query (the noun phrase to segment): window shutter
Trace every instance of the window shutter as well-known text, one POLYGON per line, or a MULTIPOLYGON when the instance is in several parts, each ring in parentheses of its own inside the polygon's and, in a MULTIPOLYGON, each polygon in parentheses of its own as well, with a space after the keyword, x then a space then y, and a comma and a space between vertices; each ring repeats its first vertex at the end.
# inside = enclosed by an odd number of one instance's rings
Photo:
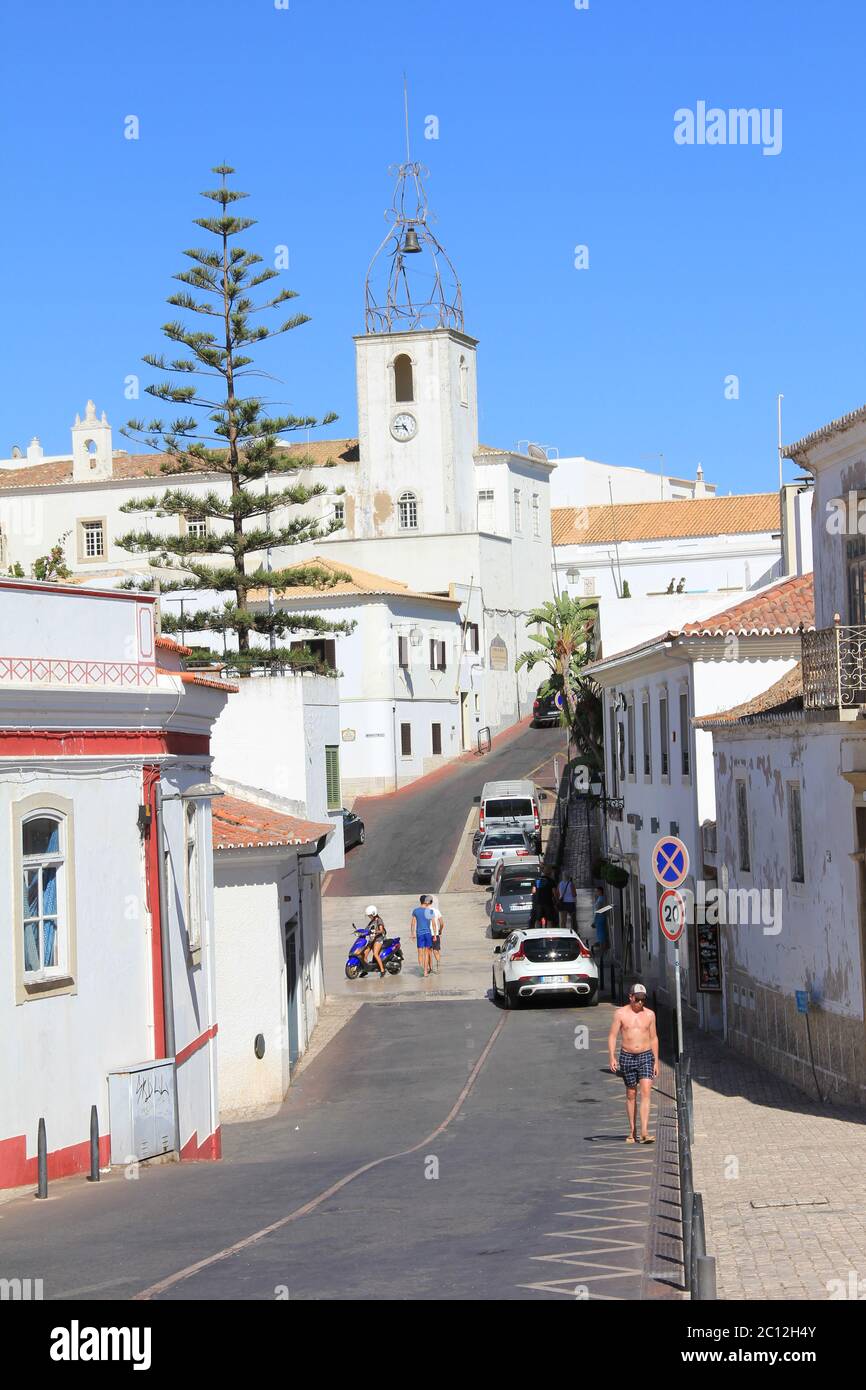
POLYGON ((341 809, 342 803, 339 757, 339 746, 325 746, 325 753, 326 791, 327 807, 329 811, 341 809))

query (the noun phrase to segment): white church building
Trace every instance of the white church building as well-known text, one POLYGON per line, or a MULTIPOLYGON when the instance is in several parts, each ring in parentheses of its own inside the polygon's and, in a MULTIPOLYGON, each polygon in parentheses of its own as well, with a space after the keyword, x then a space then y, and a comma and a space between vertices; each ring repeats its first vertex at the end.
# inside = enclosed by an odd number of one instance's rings
MULTIPOLYGON (((296 476, 298 484, 324 484, 324 491, 298 511, 339 527, 315 542, 271 551, 273 567, 284 567, 320 556, 349 573, 362 572, 394 591, 385 604, 353 603, 360 636, 334 635, 333 667, 342 673, 341 696, 354 706, 341 725, 357 736, 347 759, 351 783, 384 789, 396 766, 396 785, 475 743, 485 728, 494 734, 530 711, 537 680, 525 671, 515 673, 516 656, 527 646, 526 613, 552 596, 550 478, 556 466, 538 449, 520 452, 483 446, 478 440, 477 341, 465 332, 461 289, 445 252, 429 228, 419 165, 401 166, 400 181, 415 192, 398 213, 367 277, 366 332, 355 338, 358 436, 282 446, 304 463, 296 476), (434 640, 447 643, 449 661, 424 663, 422 713, 404 708, 416 698, 408 687, 401 635, 412 637, 412 660, 434 640), (385 687, 391 722, 390 743, 365 767, 361 749, 374 747, 385 687), (435 287, 417 294, 411 273, 420 261, 435 287), (404 752, 404 724, 412 724, 411 753, 404 752)), ((114 449, 110 422, 90 403, 72 427, 72 455, 46 457, 37 439, 0 462, 0 568, 19 563, 27 576, 36 560, 63 538, 67 563, 77 582, 112 587, 137 574, 155 575, 142 556, 123 551, 117 540, 142 523, 153 531, 155 552, 164 533, 196 535, 216 524, 201 517, 122 512, 123 506, 178 485, 179 478, 163 472, 164 457, 114 449)), ((182 474, 185 491, 228 495, 229 478, 203 469, 182 474)), ((213 596, 190 591, 184 607, 212 606, 213 596)), ((272 515, 274 525, 287 525, 295 508, 272 515)), ((299 612, 296 590, 284 601, 299 612)), ((165 611, 179 613, 174 595, 165 611)))

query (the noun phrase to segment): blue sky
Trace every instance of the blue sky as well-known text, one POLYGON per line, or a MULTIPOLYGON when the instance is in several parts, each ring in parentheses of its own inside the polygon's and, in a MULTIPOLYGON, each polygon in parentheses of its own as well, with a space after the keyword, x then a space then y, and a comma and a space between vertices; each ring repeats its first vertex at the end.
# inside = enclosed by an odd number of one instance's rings
POLYGON ((638 465, 692 476, 698 461, 721 491, 756 491, 776 484, 776 392, 784 392, 784 435, 789 441, 866 400, 863 263, 866 7, 851 0, 733 0, 711 5, 688 0, 594 0, 578 11, 573 0, 436 0, 288 0, 146 0, 48 0, 37 6, 8 6, 0 28, 5 339, 0 457, 38 433, 47 453, 67 450, 71 420, 90 395, 117 426, 137 409, 124 399, 124 380, 147 351, 161 351, 173 273, 181 268, 212 165, 227 159, 251 195, 245 210, 260 220, 246 242, 266 254, 283 242, 290 248, 289 283, 314 321, 265 349, 262 361, 282 382, 277 392, 298 413, 341 415, 328 434, 355 433, 353 334, 363 331, 363 283, 367 262, 382 236, 391 187, 386 168, 402 156, 402 72, 409 77, 414 151, 431 169, 428 190, 438 233, 463 278, 467 331, 479 339, 481 437, 503 447, 527 438, 614 463, 638 465), (700 102, 712 107, 782 108, 782 153, 767 157, 758 146, 676 145, 673 112, 700 102), (124 139, 124 118, 133 113, 141 121, 138 141, 124 139), (439 119, 439 140, 424 141, 424 117, 439 119), (589 247, 589 269, 574 269, 576 245, 589 247), (725 399, 725 380, 739 378, 739 399, 725 399))

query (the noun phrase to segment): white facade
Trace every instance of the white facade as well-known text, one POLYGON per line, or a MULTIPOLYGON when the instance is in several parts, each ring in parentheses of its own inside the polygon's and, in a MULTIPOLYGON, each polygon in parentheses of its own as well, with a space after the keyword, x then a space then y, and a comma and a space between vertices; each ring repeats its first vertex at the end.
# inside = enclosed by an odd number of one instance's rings
POLYGON ((339 832, 331 837, 322 857, 325 871, 344 866, 341 807, 329 804, 327 778, 327 748, 341 748, 341 708, 338 679, 307 672, 295 674, 253 676, 240 682, 238 693, 228 702, 214 728, 212 743, 215 775, 274 795, 288 812, 309 820, 336 825, 339 832))
MULTIPOLYGON (((590 669, 603 691, 607 795, 624 799, 623 811, 608 818, 609 852, 629 870, 630 882, 623 895, 624 923, 617 923, 625 938, 631 925, 632 950, 628 965, 666 996, 672 994, 674 955, 658 926, 657 903, 660 892, 652 872, 652 849, 662 834, 675 834, 686 843, 692 869, 684 886, 694 892, 703 869, 703 824, 715 821, 715 786, 711 734, 692 727, 692 718, 718 712, 755 695, 794 666, 800 651, 796 633, 726 637, 667 633, 634 649, 607 656, 590 669)), ((702 1025, 719 1029, 722 1025, 720 1006, 714 995, 698 996, 696 985, 694 928, 690 925, 681 955, 685 1003, 696 1011, 702 1025)))
POLYGON ((641 468, 606 464, 580 456, 557 458, 557 467, 551 483, 551 506, 556 507, 580 507, 618 503, 667 500, 716 495, 716 485, 704 482, 699 464, 695 480, 676 478, 665 475, 660 469, 653 471, 641 468))
POLYGON ((226 698, 226 688, 158 671, 151 598, 4 581, 0 587, 0 830, 6 841, 7 942, 0 956, 0 1032, 5 1043, 0 1075, 0 1187, 33 1181, 38 1120, 45 1118, 50 1175, 62 1176, 87 1167, 90 1106, 98 1105, 101 1162, 111 1154, 108 1073, 168 1056, 176 1059, 177 1127, 163 1142, 183 1158, 219 1157, 214 994, 212 858, 209 802, 181 797, 210 776, 210 730, 226 698), (165 881, 160 884, 160 844, 165 848, 165 881))
POLYGON ((816 1078, 822 1094, 862 1104, 866 1101, 866 1010, 864 1006, 866 939, 866 743, 860 673, 863 614, 862 553, 859 501, 866 493, 866 407, 815 432, 785 452, 814 478, 814 492, 797 497, 798 509, 811 504, 816 633, 805 632, 802 641, 802 680, 788 700, 768 690, 761 707, 707 727, 714 740, 717 811, 717 872, 731 891, 778 893, 778 933, 730 922, 722 931, 726 1040, 814 1096, 816 1078), (795 999, 798 991, 808 999, 808 1024, 795 999))
POLYGON ((727 590, 729 603, 734 593, 761 588, 782 574, 779 532, 768 531, 756 533, 637 541, 591 545, 558 545, 554 547, 554 568, 559 589, 573 598, 596 597, 604 601, 617 599, 627 583, 632 598, 665 593, 672 580, 690 595, 727 590))
POLYGON ((279 1105, 287 1093, 294 1068, 306 1050, 324 998, 321 891, 326 836, 342 841, 342 827, 296 820, 287 803, 223 781, 233 799, 227 805, 245 807, 249 839, 260 842, 240 849, 226 846, 232 832, 220 825, 218 809, 215 857, 216 969, 220 1024, 220 1104, 222 1119, 240 1119, 279 1105), (264 843, 287 835, 298 844, 264 843), (255 827, 258 806, 263 817, 260 828, 255 827))

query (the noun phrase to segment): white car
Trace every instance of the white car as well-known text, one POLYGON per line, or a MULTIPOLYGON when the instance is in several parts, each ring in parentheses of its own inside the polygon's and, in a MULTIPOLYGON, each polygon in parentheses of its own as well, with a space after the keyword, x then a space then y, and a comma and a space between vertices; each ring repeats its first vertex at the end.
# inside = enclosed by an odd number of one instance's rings
POLYGON ((517 864, 538 864, 538 857, 525 834, 519 827, 511 828, 496 828, 485 832, 478 843, 476 855, 475 883, 489 883, 497 866, 500 861, 517 864))
POLYGON ((553 928, 515 929, 502 945, 495 948, 492 974, 493 992, 496 999, 503 998, 507 1008, 517 1008, 521 1001, 542 995, 559 995, 594 1005, 598 1003, 598 970, 588 948, 579 936, 570 929, 553 928))

